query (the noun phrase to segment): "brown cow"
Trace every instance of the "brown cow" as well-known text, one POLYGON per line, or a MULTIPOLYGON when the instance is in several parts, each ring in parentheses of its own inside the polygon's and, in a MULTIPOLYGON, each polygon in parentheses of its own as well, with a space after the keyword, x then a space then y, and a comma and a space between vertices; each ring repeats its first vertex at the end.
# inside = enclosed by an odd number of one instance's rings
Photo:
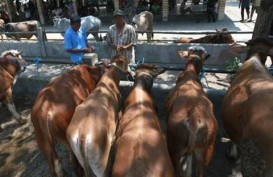
POLYGON ((221 29, 220 31, 216 29, 217 34, 213 34, 207 35, 203 37, 197 39, 189 38, 181 38, 177 40, 173 41, 176 43, 208 43, 219 44, 223 44, 225 43, 230 44, 235 43, 235 41, 232 36, 228 31, 226 28, 221 29))
POLYGON ((121 101, 121 95, 119 89, 119 83, 122 77, 123 73, 127 72, 128 64, 128 60, 126 56, 117 55, 112 58, 110 69, 102 77, 96 88, 85 100, 85 101, 76 108, 75 113, 67 130, 67 138, 73 151, 81 165, 84 169, 86 177, 95 176, 100 177, 109 176, 111 163, 110 151, 115 135, 116 128, 121 101))
POLYGON ((198 76, 203 66, 203 63, 208 57, 203 47, 199 46, 193 46, 188 49, 188 51, 178 52, 185 55, 189 58, 183 72, 179 76, 177 80, 176 85, 170 93, 169 93, 167 101, 167 106, 169 114, 168 118, 167 137, 168 146, 170 154, 177 176, 190 177, 192 176, 192 169, 193 157, 197 158, 196 159, 198 170, 198 177, 203 177, 206 170, 213 156, 214 149, 214 145, 218 127, 213 111, 213 106, 203 89, 198 76))
POLYGON ((39 27, 41 26, 39 21, 35 20, 29 20, 31 21, 27 21, 12 23, 7 23, 4 28, 5 35, 8 37, 13 38, 19 41, 20 41, 21 38, 25 38, 30 39, 34 34, 37 37, 37 34, 35 34, 31 33, 31 32, 35 32, 37 33, 39 27), (10 32, 22 32, 19 34, 10 34, 10 32))
POLYGON ((20 123, 24 123, 26 122, 17 112, 15 106, 13 102, 12 93, 12 88, 17 79, 18 75, 23 71, 25 70, 26 65, 26 61, 22 59, 21 54, 22 53, 16 50, 10 50, 2 53, 0 59, 0 106, 1 108, 3 102, 6 104, 9 110, 17 121, 20 123))
MULTIPOLYGON (((50 171, 53 176, 61 177, 64 176, 63 170, 61 165, 58 159, 55 149, 55 144, 59 142, 67 146, 70 151, 72 152, 69 146, 69 144, 66 138, 66 130, 71 120, 75 110, 76 106, 83 102, 83 101, 94 89, 96 85, 99 80, 101 75, 106 69, 105 65, 96 66, 80 65, 72 68, 66 72, 59 76, 54 79, 45 86, 39 93, 33 106, 31 114, 31 118, 35 131, 37 143, 40 149, 46 158, 48 162, 50 171)), ((78 170, 76 167, 77 164, 75 164, 75 170, 78 170)), ((75 158, 71 152, 71 157, 75 158)), ((70 159, 76 163, 75 159, 70 159)), ((80 171, 76 172, 80 174, 80 171)))
MULTIPOLYGON (((222 115, 224 127, 232 141, 238 145, 242 153, 242 172, 244 177, 269 177, 273 176, 273 136, 272 132, 273 128, 273 78, 264 65, 268 54, 273 54, 273 43, 264 39, 258 39, 252 40, 247 43, 250 48, 245 61, 241 67, 236 73, 232 82, 223 101, 222 115), (258 157, 252 158, 256 151, 252 149, 258 148, 258 157), (251 142, 255 145, 251 148, 245 146, 251 142), (248 165, 249 169, 245 169, 248 165)), ((236 146, 233 146, 232 151, 234 158, 238 155, 236 146)))
POLYGON ((117 130, 115 148, 116 150, 115 159, 112 171, 112 177, 123 177, 127 176, 134 177, 174 177, 175 175, 174 169, 168 153, 167 145, 164 137, 164 133, 161 129, 155 108, 155 104, 150 94, 150 91, 153 84, 153 79, 166 70, 163 68, 158 68, 151 65, 143 65, 138 66, 136 70, 135 83, 125 102, 125 112, 123 116, 119 121, 119 124, 117 130))

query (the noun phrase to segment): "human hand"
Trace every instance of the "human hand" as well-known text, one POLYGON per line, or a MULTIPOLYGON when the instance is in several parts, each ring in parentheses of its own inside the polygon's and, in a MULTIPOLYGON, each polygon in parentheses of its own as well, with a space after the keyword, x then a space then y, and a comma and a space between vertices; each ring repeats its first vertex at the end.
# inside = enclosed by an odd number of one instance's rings
POLYGON ((95 51, 96 50, 92 47, 88 47, 90 48, 85 48, 83 49, 84 53, 91 53, 95 51))
POLYGON ((125 50, 125 47, 121 45, 117 45, 117 51, 119 52, 125 50))
POLYGON ((96 49, 96 47, 92 46, 88 48, 91 50, 89 51, 94 52, 96 49))

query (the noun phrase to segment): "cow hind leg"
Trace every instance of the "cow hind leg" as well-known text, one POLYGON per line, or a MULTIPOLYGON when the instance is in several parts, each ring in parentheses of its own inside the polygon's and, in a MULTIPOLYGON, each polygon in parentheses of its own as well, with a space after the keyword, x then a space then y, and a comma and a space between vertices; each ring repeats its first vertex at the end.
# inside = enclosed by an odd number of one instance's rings
POLYGON ((12 103, 13 104, 8 103, 6 104, 8 108, 8 109, 12 114, 17 122, 21 124, 23 124, 27 122, 27 120, 22 118, 17 112, 14 104, 12 103))
POLYGON ((75 173, 76 173, 76 175, 80 177, 80 176, 84 176, 84 171, 76 157, 71 148, 69 148, 70 159, 70 163, 71 163, 75 173))
MULTIPOLYGON (((43 133, 42 133, 39 135, 36 133, 37 138, 36 136, 37 143, 42 153, 46 159, 48 163, 49 167, 49 169, 53 177, 63 177, 65 176, 64 173, 62 166, 58 158, 57 154, 55 150, 55 144, 50 139, 45 137, 43 133)), ((41 128, 40 130, 36 132, 42 132, 41 128)))
POLYGON ((13 90, 9 89, 6 94, 7 94, 5 99, 4 102, 6 105, 8 109, 12 114, 15 117, 16 121, 22 124, 26 123, 27 120, 23 119, 22 118, 17 112, 15 106, 13 102, 12 95, 12 91, 13 90))

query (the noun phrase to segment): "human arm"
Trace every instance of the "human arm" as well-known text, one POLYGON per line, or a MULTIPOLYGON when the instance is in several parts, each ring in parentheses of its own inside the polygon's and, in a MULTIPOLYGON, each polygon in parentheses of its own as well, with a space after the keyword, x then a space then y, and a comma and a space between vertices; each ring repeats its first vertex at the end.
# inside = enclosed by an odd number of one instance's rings
POLYGON ((75 35, 75 33, 70 31, 67 31, 65 34, 64 39, 65 45, 65 49, 67 52, 74 53, 90 53, 94 51, 94 49, 90 47, 89 46, 87 39, 86 33, 85 32, 79 33, 83 35, 75 35))

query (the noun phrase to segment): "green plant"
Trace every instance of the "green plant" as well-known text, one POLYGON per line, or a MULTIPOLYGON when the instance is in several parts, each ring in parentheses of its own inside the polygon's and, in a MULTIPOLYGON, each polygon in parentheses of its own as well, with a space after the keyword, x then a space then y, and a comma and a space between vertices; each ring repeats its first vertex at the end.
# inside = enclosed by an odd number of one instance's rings
MULTIPOLYGON (((239 69, 242 65, 242 63, 240 59, 236 57, 232 59, 231 59, 226 62, 226 69, 234 70, 235 71, 239 69)), ((229 74, 228 77, 229 82, 231 82, 233 79, 235 75, 236 74, 229 74)))
POLYGON ((242 63, 240 59, 236 57, 232 59, 231 59, 226 62, 226 69, 236 70, 240 68, 242 65, 242 63))

